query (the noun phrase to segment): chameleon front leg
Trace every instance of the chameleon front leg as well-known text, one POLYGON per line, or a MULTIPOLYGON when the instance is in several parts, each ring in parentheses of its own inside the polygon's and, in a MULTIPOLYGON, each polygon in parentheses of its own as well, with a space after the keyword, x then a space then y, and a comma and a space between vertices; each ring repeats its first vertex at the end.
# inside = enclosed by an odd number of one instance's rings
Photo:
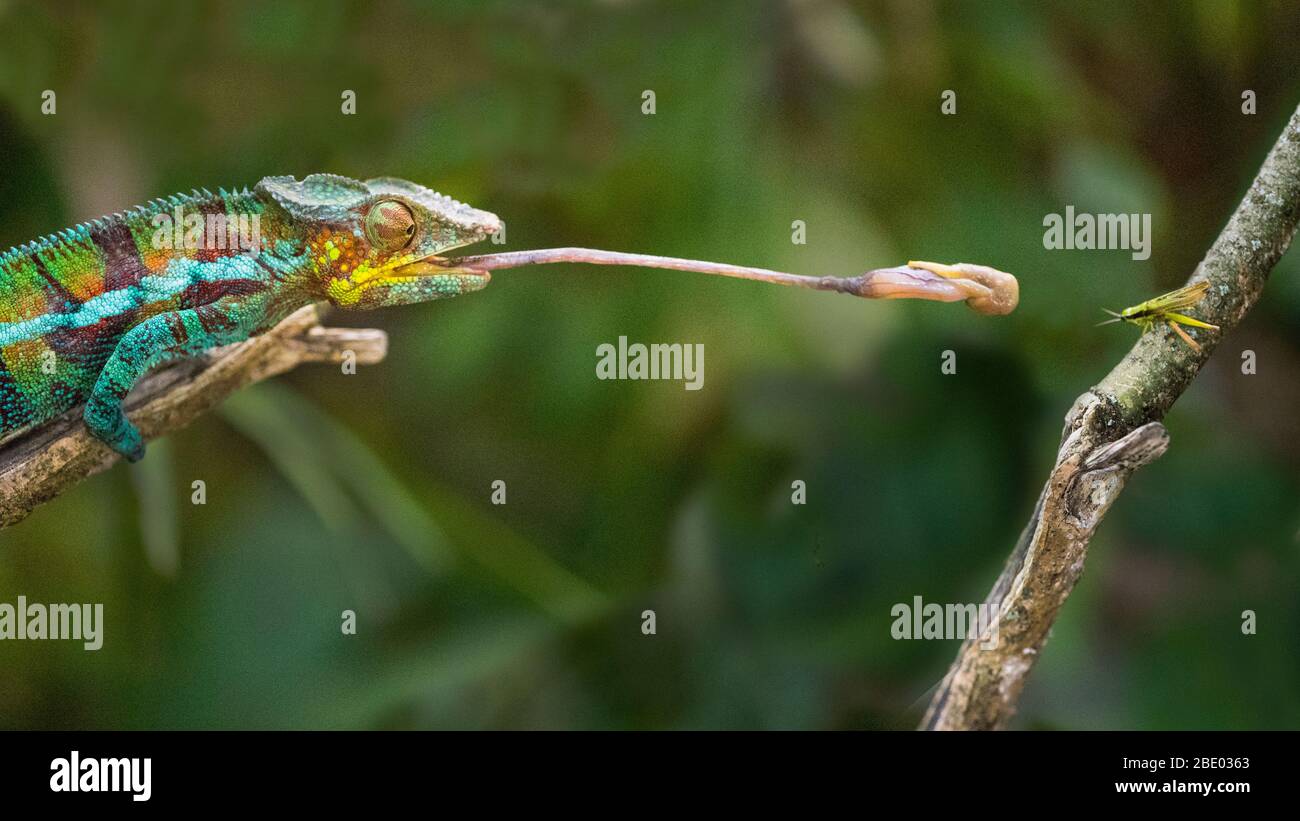
POLYGON ((143 457, 145 446, 138 428, 126 417, 122 403, 134 384, 152 367, 163 362, 199 354, 211 348, 244 340, 249 336, 248 326, 234 318, 238 316, 237 306, 218 301, 211 304, 158 314, 131 329, 122 337, 100 373, 87 401, 83 414, 85 423, 92 434, 130 461, 135 462, 143 457))

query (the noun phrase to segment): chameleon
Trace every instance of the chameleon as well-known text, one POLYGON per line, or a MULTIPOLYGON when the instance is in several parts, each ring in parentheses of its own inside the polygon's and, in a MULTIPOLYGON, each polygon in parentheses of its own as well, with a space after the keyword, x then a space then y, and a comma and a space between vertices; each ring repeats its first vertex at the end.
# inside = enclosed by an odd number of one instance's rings
POLYGON ((162 199, 40 239, 0 255, 0 444, 83 405, 81 415, 90 434, 130 461, 142 459, 145 447, 140 431, 125 415, 122 403, 136 382, 154 366, 263 334, 299 308, 324 300, 342 309, 375 309, 459 296, 485 288, 494 269, 557 262, 668 268, 844 293, 865 298, 963 301, 980 314, 1001 315, 1013 311, 1018 301, 1018 283, 1012 275, 982 265, 914 262, 849 278, 810 277, 757 268, 582 248, 563 248, 450 258, 444 252, 482 241, 502 230, 500 218, 412 182, 388 177, 359 181, 332 174, 312 174, 299 181, 290 176, 266 176, 251 191, 199 190, 162 199))
POLYGON ((131 462, 142 458, 146 449, 140 433, 123 411, 123 401, 133 386, 151 367, 263 334, 300 307, 325 300, 342 309, 372 309, 449 298, 481 290, 491 280, 489 271, 456 267, 438 256, 446 251, 481 241, 501 230, 501 219, 410 181, 386 177, 360 181, 332 174, 312 174, 299 181, 290 176, 266 176, 250 191, 200 190, 164 198, 51 235, 0 254, 0 442, 37 427, 85 403, 81 416, 91 434, 131 462))

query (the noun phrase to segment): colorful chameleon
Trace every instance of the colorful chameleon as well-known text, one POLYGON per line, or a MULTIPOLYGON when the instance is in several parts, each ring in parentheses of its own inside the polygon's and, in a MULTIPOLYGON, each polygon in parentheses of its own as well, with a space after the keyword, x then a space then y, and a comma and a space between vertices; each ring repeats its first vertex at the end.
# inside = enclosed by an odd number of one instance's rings
POLYGON ((235 193, 199 191, 164 199, 30 243, 0 255, 0 440, 43 424, 85 402, 84 423, 96 437, 133 462, 144 456, 142 435, 123 413, 122 403, 132 386, 154 365, 262 334, 299 307, 324 300, 346 309, 368 309, 423 302, 481 290, 491 274, 434 262, 439 253, 483 240, 501 228, 498 217, 401 179, 383 178, 360 182, 336 175, 316 174, 299 181, 286 176, 264 178, 253 190, 235 193))

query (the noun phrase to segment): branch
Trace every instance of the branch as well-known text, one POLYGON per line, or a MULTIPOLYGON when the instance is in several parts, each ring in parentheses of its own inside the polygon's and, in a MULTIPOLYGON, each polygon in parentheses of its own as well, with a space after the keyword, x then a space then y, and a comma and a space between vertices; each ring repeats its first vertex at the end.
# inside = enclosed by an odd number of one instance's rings
POLYGON ((1133 471, 1161 455, 1168 438, 1159 420, 1194 379, 1224 334, 1237 325, 1258 300, 1269 274, 1288 247, 1300 221, 1300 112, 1298 108, 1274 145, 1246 195, 1188 282, 1206 280, 1212 284, 1197 309, 1201 317, 1222 328, 1194 351, 1164 327, 1142 335, 1122 361, 1095 388, 1078 398, 1068 413, 1056 462, 1031 518, 986 601, 992 607, 992 641, 966 640, 933 698, 921 726, 926 729, 990 729, 1003 727, 1014 713, 1018 697, 1059 612, 1081 574, 1091 536, 1133 471))
MULTIPOLYGON (((131 421, 138 425, 146 442, 181 428, 242 388, 310 362, 341 363, 350 350, 359 364, 377 363, 386 356, 387 336, 380 330, 321 328, 317 306, 307 306, 294 313, 267 333, 152 372, 135 387, 125 403, 131 421)), ((52 423, 0 444, 0 528, 15 524, 40 505, 52 499, 89 476, 107 469, 121 457, 89 434, 81 420, 79 407, 52 423)))

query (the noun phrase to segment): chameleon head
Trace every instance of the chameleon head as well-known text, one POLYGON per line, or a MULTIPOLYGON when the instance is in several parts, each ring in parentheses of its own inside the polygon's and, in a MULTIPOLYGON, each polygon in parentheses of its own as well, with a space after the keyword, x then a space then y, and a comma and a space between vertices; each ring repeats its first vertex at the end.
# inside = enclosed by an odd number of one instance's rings
POLYGON ((438 257, 446 251, 481 241, 502 229, 498 216, 471 207, 419 185, 395 178, 378 178, 362 182, 334 175, 314 174, 299 182, 291 177, 268 177, 257 184, 256 193, 280 208, 288 218, 292 233, 302 241, 301 251, 314 291, 342 309, 368 309, 416 303, 464 294, 482 289, 490 281, 490 273, 450 267, 438 257))

